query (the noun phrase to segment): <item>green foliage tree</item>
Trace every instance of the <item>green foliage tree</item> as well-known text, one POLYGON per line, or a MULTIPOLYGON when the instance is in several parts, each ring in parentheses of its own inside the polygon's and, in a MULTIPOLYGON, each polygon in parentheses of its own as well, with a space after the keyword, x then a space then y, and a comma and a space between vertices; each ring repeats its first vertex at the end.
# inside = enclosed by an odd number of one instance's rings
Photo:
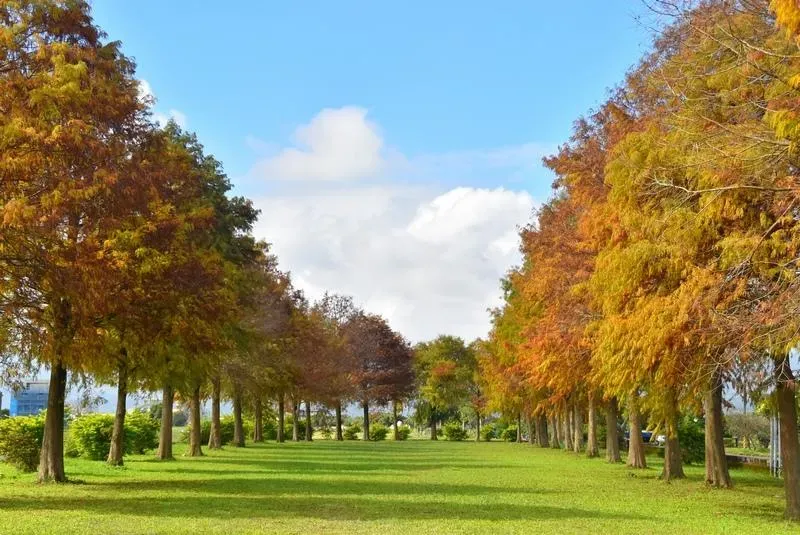
POLYGON ((461 338, 443 335, 430 342, 424 342, 416 345, 414 349, 414 369, 417 380, 417 388, 419 395, 417 406, 418 411, 426 412, 431 431, 431 439, 436 440, 436 422, 448 413, 457 412, 464 406, 472 403, 474 392, 474 382, 477 365, 477 357, 474 348, 466 344, 461 338))

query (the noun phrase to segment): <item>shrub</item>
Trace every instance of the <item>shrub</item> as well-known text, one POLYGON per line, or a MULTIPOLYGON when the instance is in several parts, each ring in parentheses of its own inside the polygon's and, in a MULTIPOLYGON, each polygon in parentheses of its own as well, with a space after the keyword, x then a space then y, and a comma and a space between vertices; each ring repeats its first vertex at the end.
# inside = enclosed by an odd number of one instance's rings
MULTIPOLYGON (((678 437, 682 460, 683 464, 693 464, 702 463, 705 458, 705 442, 704 421, 691 415, 685 415, 678 421, 678 437)), ((663 458, 665 454, 665 448, 659 448, 657 453, 659 457, 663 458)))
POLYGON ((173 427, 183 427, 188 425, 189 419, 189 415, 188 411, 184 410, 177 410, 173 412, 173 427))
POLYGON ((385 440, 388 434, 389 430, 387 427, 379 423, 376 423, 370 427, 370 433, 369 439, 372 441, 381 441, 385 440))
MULTIPOLYGON (((94 460, 102 460, 106 458, 109 452, 114 422, 114 415, 106 414, 88 414, 76 418, 70 426, 65 445, 65 455, 74 457, 81 456, 94 460)), ((126 414, 124 429, 124 454, 142 454, 149 450, 155 449, 158 445, 159 422, 151 417, 148 412, 136 410, 126 414)))
POLYGON ((36 470, 39 462, 40 450, 44 432, 44 416, 30 416, 12 417, 0 419, 0 455, 6 461, 22 471, 30 472, 36 470))
POLYGON ((606 418, 601 415, 597 415, 595 419, 596 425, 596 435, 598 444, 602 446, 606 444, 608 432, 606 418))
POLYGON ((505 428, 502 432, 500 436, 501 439, 507 441, 511 442, 512 441, 516 441, 517 437, 517 424, 512 424, 505 428))
POLYGON ((445 424, 443 431, 446 438, 450 441, 464 441, 467 437, 467 431, 463 429, 462 424, 456 421, 452 421, 445 424))
POLYGON ((481 439, 488 442, 495 438, 497 438, 495 426, 492 424, 485 424, 481 429, 481 439))
POLYGON ((678 430, 678 434, 682 458, 683 462, 687 464, 694 464, 703 462, 705 458, 705 443, 704 422, 700 419, 696 419, 690 415, 686 415, 679 421, 678 430))
MULTIPOLYGON (((211 423, 210 420, 201 420, 201 444, 207 444, 209 440, 211 423)), ((190 440, 192 429, 190 424, 182 429, 180 437, 180 441, 188 443, 190 440)))
POLYGON ((75 458, 79 457, 81 452, 77 445, 72 433, 66 429, 64 439, 64 454, 66 457, 75 458))
MULTIPOLYGON (((293 421, 294 423, 293 415, 289 414, 285 417, 284 434, 285 439, 293 439, 293 421)), ((306 422, 303 418, 298 423, 298 437, 300 440, 304 440, 306 435, 306 422)), ((312 428, 312 437, 313 435, 313 426, 312 428)))
POLYGON ((410 436, 411 432, 411 428, 407 426, 399 426, 397 432, 397 440, 401 440, 402 441, 407 440, 410 436))
POLYGON ((344 428, 343 435, 344 440, 358 440, 358 435, 362 430, 360 425, 356 423, 344 428))
MULTIPOLYGON (((232 414, 221 418, 221 437, 223 440, 222 444, 233 443, 235 427, 235 419, 232 414)), ((243 417, 242 421, 243 433, 246 441, 252 439, 255 426, 254 421, 243 417)))
POLYGON ((323 438, 324 439, 329 440, 333 437, 333 433, 331 428, 329 427, 323 427, 321 430, 321 434, 323 438))
POLYGON ((265 440, 277 440, 277 422, 274 420, 265 418, 263 422, 263 436, 265 440))
MULTIPOLYGON (((201 420, 201 444, 207 444, 209 440, 211 423, 210 420, 201 420)), ((190 440, 192 429, 191 424, 182 429, 180 437, 180 441, 188 443, 190 440)))
POLYGON ((160 425, 158 421, 151 417, 149 413, 141 410, 135 410, 127 413, 125 420, 125 452, 132 454, 144 454, 147 450, 152 450, 158 447, 158 438, 160 425))
MULTIPOLYGON (((285 424, 284 429, 284 438, 288 440, 293 439, 293 435, 294 431, 293 428, 293 424, 285 424)), ((299 440, 304 440, 306 435, 305 431, 306 427, 304 422, 300 422, 298 426, 298 436, 299 440)), ((312 432, 313 434, 313 427, 312 432)))
POLYGON ((100 460, 105 459, 109 452, 114 420, 114 416, 109 414, 88 414, 76 418, 72 423, 70 427, 70 436, 74 443, 74 448, 78 455, 94 460, 100 460))

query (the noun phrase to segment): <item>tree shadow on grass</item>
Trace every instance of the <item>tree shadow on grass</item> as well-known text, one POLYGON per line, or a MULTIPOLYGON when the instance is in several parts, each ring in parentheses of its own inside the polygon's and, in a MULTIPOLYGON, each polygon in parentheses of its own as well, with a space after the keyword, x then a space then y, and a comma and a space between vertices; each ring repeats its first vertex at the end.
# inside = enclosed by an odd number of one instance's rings
POLYGON ((774 488, 782 491, 783 487, 783 483, 781 479, 771 477, 767 471, 761 472, 753 470, 747 470, 737 469, 731 472, 731 477, 735 487, 742 485, 764 489, 765 488, 774 488))
POLYGON ((649 520, 644 516, 633 514, 619 514, 606 511, 554 506, 499 503, 451 503, 430 497, 421 502, 394 497, 387 499, 371 499, 364 497, 275 496, 270 498, 245 496, 228 496, 166 497, 160 496, 131 498, 89 497, 75 499, 18 497, 11 500, 0 500, 0 508, 7 510, 22 510, 37 513, 48 511, 85 511, 94 515, 115 514, 178 518, 276 518, 281 517, 332 520, 369 520, 392 519, 414 520, 437 519, 502 521, 500 520, 563 520, 581 518, 632 520, 649 520))
MULTIPOLYGON (((348 458, 331 459, 317 461, 305 459, 288 460, 284 459, 225 459, 217 457, 208 457, 223 471, 225 466, 251 467, 252 472, 295 472, 299 473, 316 472, 331 472, 336 473, 359 472, 384 472, 391 471, 406 472, 451 469, 473 470, 478 468, 495 469, 513 468, 515 466, 496 463, 485 463, 481 464, 460 462, 433 461, 425 462, 408 462, 402 461, 373 459, 369 461, 354 461, 348 458)), ((191 472, 194 467, 184 464, 185 472, 191 472)))
POLYGON ((94 490, 102 493, 127 491, 133 486, 137 492, 155 491, 160 493, 183 492, 210 493, 217 495, 231 494, 270 498, 290 494, 324 496, 352 495, 357 496, 395 496, 408 495, 431 496, 471 496, 482 497, 513 494, 529 495, 554 494, 555 491, 525 487, 497 487, 469 484, 418 483, 353 479, 346 480, 314 479, 224 477, 222 473, 216 472, 216 479, 185 479, 139 480, 132 485, 124 482, 102 483, 94 486, 94 490))
POLYGON ((734 504, 730 507, 737 512, 732 514, 756 518, 775 525, 798 527, 795 523, 788 522, 783 516, 783 501, 772 504, 756 504, 752 503, 744 504, 734 504))
POLYGON ((251 450, 252 456, 242 456, 242 449, 235 452, 215 451, 206 456, 197 458, 181 458, 187 462, 167 463, 154 459, 140 459, 132 461, 139 471, 151 472, 158 471, 191 472, 206 463, 214 463, 223 472, 232 467, 244 467, 251 471, 260 473, 289 472, 339 473, 344 472, 406 472, 449 469, 502 469, 513 468, 517 465, 512 464, 454 459, 452 455, 401 456, 397 455, 371 455, 333 454, 305 451, 268 449, 261 448, 251 450))

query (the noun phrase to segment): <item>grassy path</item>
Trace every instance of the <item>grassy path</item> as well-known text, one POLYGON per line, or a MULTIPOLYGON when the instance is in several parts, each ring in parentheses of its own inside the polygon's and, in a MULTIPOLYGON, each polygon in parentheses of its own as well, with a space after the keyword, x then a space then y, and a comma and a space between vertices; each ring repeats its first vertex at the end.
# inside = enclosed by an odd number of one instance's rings
POLYGON ((73 484, 38 486, 31 474, 19 474, 4 465, 0 470, 0 533, 226 533, 477 533, 788 533, 800 532, 781 520, 782 490, 778 482, 759 472, 734 471, 735 489, 731 491, 708 490, 701 481, 703 467, 689 467, 689 479, 668 485, 657 480, 658 468, 638 472, 561 452, 505 443, 434 443, 422 441, 371 443, 317 441, 311 444, 258 445, 239 450, 230 447, 202 458, 163 463, 144 456, 127 459, 124 469, 109 468, 100 462, 68 459, 67 470, 73 484))

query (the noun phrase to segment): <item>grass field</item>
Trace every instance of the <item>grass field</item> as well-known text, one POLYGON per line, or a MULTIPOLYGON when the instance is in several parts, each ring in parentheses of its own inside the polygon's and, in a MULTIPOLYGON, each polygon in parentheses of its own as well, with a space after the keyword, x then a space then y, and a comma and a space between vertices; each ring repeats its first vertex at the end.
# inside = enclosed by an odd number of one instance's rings
POLYGON ((537 449, 526 444, 429 442, 421 441, 371 443, 318 441, 310 444, 258 445, 239 450, 230 447, 198 459, 179 458, 174 462, 157 462, 149 456, 127 458, 124 469, 109 468, 100 462, 68 459, 67 470, 73 482, 62 485, 36 485, 33 474, 20 474, 5 466, 0 469, 0 533, 193 533, 406 533, 637 533, 797 533, 799 529, 782 521, 782 488, 765 473, 734 470, 735 490, 707 489, 701 481, 703 467, 689 467, 687 480, 667 485, 657 480, 658 467, 634 473, 628 469, 558 451, 537 449))

